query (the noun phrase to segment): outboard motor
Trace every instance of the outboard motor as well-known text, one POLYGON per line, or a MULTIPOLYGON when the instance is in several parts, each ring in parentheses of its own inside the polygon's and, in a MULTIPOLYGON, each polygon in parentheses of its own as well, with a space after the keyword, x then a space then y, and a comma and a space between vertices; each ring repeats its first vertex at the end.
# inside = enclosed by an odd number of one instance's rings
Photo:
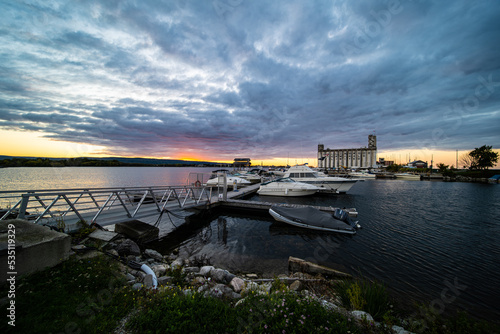
POLYGON ((344 222, 354 228, 358 229, 361 227, 358 223, 358 221, 353 221, 347 212, 341 209, 336 209, 333 215, 333 217, 344 222))

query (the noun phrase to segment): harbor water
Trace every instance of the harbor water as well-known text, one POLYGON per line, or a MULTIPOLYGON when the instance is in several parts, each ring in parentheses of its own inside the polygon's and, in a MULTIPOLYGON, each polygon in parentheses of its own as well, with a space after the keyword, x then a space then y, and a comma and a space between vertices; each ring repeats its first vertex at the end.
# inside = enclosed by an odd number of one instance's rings
MULTIPOLYGON (((305 259, 384 283, 392 293, 409 304, 413 302, 435 308, 438 312, 451 313, 458 309, 465 310, 476 316, 492 320, 500 319, 500 265, 500 185, 430 181, 368 180, 356 184, 347 194, 314 196, 302 198, 263 197, 254 194, 247 200, 356 208, 359 213, 358 219, 363 228, 354 236, 315 232, 290 227, 277 223, 269 215, 232 212, 223 212, 195 223, 177 227, 162 240, 153 244, 156 249, 165 253, 178 247, 182 256, 196 256, 209 258, 213 264, 234 272, 252 272, 270 277, 287 272, 287 262, 289 255, 305 259)), ((161 185, 184 184, 190 172, 209 172, 212 168, 91 167, 87 168, 0 168, 0 190, 161 185)), ((161 223, 170 224, 165 217, 161 223)))

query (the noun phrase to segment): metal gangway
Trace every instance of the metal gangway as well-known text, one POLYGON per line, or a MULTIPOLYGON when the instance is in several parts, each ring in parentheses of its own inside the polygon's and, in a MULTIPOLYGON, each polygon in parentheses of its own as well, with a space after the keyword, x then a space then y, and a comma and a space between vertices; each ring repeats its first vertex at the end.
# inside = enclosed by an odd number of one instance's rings
POLYGON ((110 225, 126 220, 156 217, 165 210, 176 210, 209 204, 212 196, 211 189, 204 186, 199 181, 190 185, 170 186, 129 187, 105 188, 63 189, 22 190, 10 191, 0 191, 0 208, 4 208, 0 213, 0 220, 11 219, 25 219, 38 224, 45 224, 68 230, 77 229, 80 222, 88 224, 97 223, 102 226, 110 225))

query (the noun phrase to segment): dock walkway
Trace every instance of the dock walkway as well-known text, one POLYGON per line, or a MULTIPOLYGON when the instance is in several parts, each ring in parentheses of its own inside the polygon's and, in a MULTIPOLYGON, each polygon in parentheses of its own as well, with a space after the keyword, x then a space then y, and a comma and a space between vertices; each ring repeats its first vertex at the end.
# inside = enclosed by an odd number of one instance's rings
MULTIPOLYGON (((96 223, 102 226, 107 226, 131 220, 139 220, 152 225, 159 219, 162 211, 167 212, 162 216, 162 220, 171 219, 175 224, 180 224, 185 220, 181 217, 188 217, 194 213, 189 209, 207 209, 218 207, 237 209, 248 211, 268 211, 272 205, 295 207, 306 207, 307 205, 261 202, 244 200, 240 198, 256 193, 260 186, 260 183, 239 188, 235 191, 227 190, 226 192, 220 187, 169 186, 113 188, 77 189, 30 190, 16 191, 0 191, 0 202, 17 203, 0 213, 0 220, 16 218, 27 219, 39 224, 47 224, 64 228, 68 231, 79 229, 79 222, 96 223)), ((337 208, 329 207, 314 207, 322 211, 333 212, 337 208)), ((357 215, 356 209, 345 209, 352 217, 357 215)))

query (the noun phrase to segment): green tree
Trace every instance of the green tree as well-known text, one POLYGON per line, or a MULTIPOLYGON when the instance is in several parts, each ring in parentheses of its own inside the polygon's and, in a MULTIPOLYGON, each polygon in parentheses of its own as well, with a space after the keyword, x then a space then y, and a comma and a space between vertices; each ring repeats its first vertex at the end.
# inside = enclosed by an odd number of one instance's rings
POLYGON ((438 165, 437 163, 437 168, 438 168, 440 173, 443 173, 448 169, 449 165, 445 165, 444 163, 439 163, 438 165))
POLYGON ((475 148, 473 151, 469 152, 469 156, 472 156, 473 162, 470 167, 472 169, 487 169, 494 166, 498 161, 498 154, 492 150, 492 146, 483 145, 483 146, 479 148, 475 148))

